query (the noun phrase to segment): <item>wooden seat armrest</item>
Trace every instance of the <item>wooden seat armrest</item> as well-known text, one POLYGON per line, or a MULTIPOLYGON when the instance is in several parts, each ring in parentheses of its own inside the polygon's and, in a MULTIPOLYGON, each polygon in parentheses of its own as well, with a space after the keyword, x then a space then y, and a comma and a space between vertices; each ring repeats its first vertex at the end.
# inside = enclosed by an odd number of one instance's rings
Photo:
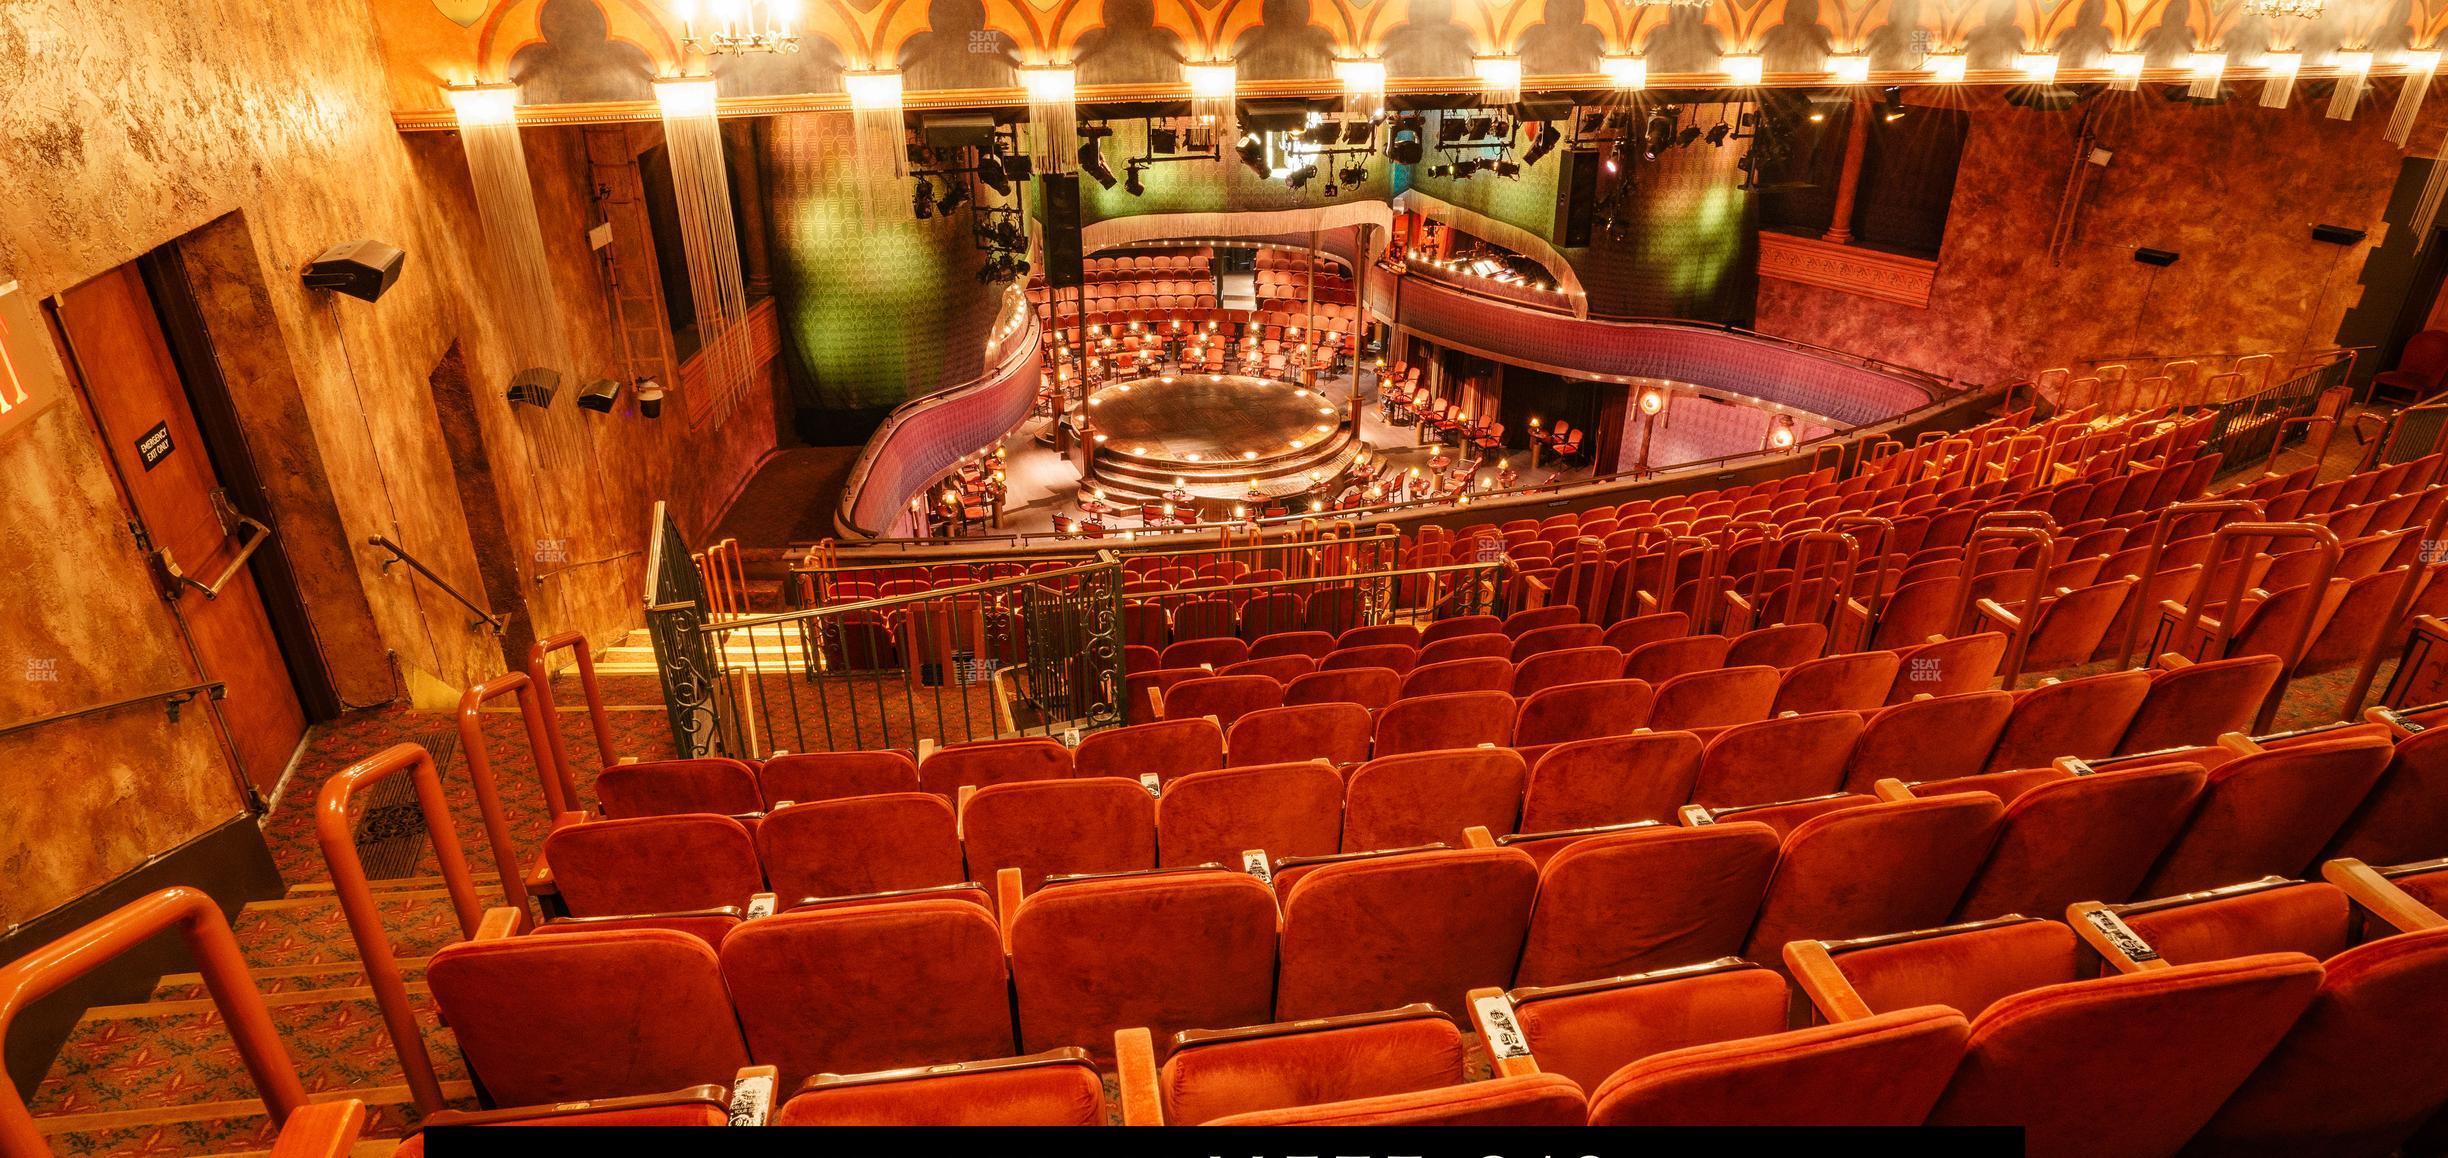
POLYGON ((918 742, 916 757, 917 763, 923 765, 940 747, 933 738, 921 738, 918 742))
POLYGON ((1485 826, 1473 825, 1466 827, 1464 847, 1474 849, 1491 849, 1497 847, 1495 839, 1485 826))
POLYGON ((479 941, 508 939, 519 934, 524 927, 526 914, 516 907, 503 906, 485 909, 478 928, 471 940, 479 941))
POLYGON ((1879 800, 1886 802, 1904 801, 1916 798, 1909 785, 1899 778, 1889 777, 1876 780, 1872 790, 1879 800))
POLYGON ((1470 990, 1465 998, 1471 1023, 1490 1059, 1494 1077, 1501 1078, 1529 1075, 1541 1072, 1509 998, 1500 988, 1486 987, 1470 990))
POLYGON ((1812 940, 1787 942, 1782 953, 1793 980, 1826 1023, 1838 1023, 1870 1017, 1874 1013, 1838 968, 1823 942, 1812 940))
POLYGON ((997 870, 994 881, 998 923, 1001 927, 1005 952, 1010 953, 1013 918, 1024 896, 1023 878, 1019 868, 1006 867, 997 870))
POLYGON ((636 764, 640 762, 639 758, 634 756, 626 756, 618 759, 617 764, 623 766, 636 764))
POLYGON ((2151 946, 2130 928, 2112 908, 2098 901, 2085 901, 2069 906, 2066 919, 2082 941, 2120 974, 2166 969, 2171 967, 2151 946))
POLYGON ((772 1065, 754 1065, 741 1068, 736 1072, 728 1103, 729 1126, 737 1127, 765 1126, 770 1119, 779 1097, 778 1068, 772 1065))
POLYGON ((270 1158, 348 1158, 358 1141, 366 1120, 366 1105, 359 1099, 347 1098, 335 1101, 311 1103, 294 1110, 282 1125, 270 1152, 270 1158))
POLYGON ((2347 894, 2354 904, 2382 920, 2399 932, 2410 932, 2448 925, 2448 917, 2430 908, 2381 875, 2378 871, 2354 858, 2341 858, 2322 865, 2323 878, 2347 894))
POLYGON ((2010 631, 2018 629, 2022 626, 2022 619, 2020 615, 2006 608, 1992 599, 1984 598, 1976 602, 1977 613, 1984 618, 1998 622, 2010 631))
POLYGON ((1148 700, 1149 718, 1151 722, 1164 719, 1163 700, 1161 689, 1153 686, 1146 688, 1148 700))
POLYGON ((2195 661, 2175 652, 2167 652, 2157 656, 2154 662, 2154 666, 2166 670, 2177 670, 2194 665, 2195 661))
POLYGON ((1118 1030, 1115 1036, 1117 1078, 1124 1126, 1165 1126, 1158 1068, 1156 1061, 1151 1031, 1143 1026, 1118 1030))
POLYGON ((2264 751, 2263 747, 2249 735, 2241 732, 2230 732, 2220 735, 2217 739, 2218 746, 2239 756, 2253 755, 2264 751))

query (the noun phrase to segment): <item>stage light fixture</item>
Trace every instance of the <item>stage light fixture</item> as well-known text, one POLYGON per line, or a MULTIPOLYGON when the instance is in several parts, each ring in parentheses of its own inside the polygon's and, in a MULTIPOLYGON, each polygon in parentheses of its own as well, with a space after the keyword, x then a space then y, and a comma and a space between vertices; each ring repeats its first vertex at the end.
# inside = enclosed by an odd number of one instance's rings
POLYGON ((1367 171, 1363 165, 1356 163, 1342 169, 1338 175, 1343 184, 1350 186, 1357 186, 1364 183, 1367 178, 1367 171))
POLYGON ((1319 167, 1313 163, 1308 163, 1286 175, 1285 182, 1292 190, 1301 190, 1319 174, 1319 167))
POLYGON ((1343 125, 1342 136, 1343 143, 1347 145, 1363 145, 1372 142, 1376 125, 1366 120, 1354 120, 1343 125))
POLYGON ((1470 139, 1486 139, 1494 136, 1494 126, 1493 119, 1489 117, 1478 117, 1470 119, 1468 125, 1470 139))
POLYGON ((1149 130, 1149 151, 1154 154, 1169 155, 1180 151, 1180 136, 1178 131, 1172 128, 1152 126, 1149 130))
POLYGON ((1453 174, 1453 166, 1449 164, 1441 164, 1430 167, 1429 172, 1430 177, 1443 178, 1450 178, 1453 174))
POLYGON ((1110 167, 1104 160, 1096 137, 1092 136, 1082 141, 1077 154, 1080 167, 1083 172, 1097 181, 1101 187, 1110 190, 1116 185, 1117 180, 1110 167))
POLYGON ((1674 143, 1676 147, 1687 147, 1698 141, 1704 132, 1699 125, 1695 124, 1683 127, 1677 135, 1674 143))
POLYGON ((1145 195, 1145 186, 1143 177, 1144 167, 1134 164, 1126 164, 1126 171, 1123 184, 1125 190, 1133 197, 1140 197, 1145 195))
POLYGON ((1881 114, 1884 122, 1893 123, 1902 119, 1907 115, 1908 109, 1904 102, 1902 86, 1892 86, 1883 91, 1881 114))
POLYGON ((1649 160, 1655 160, 1658 155, 1670 147, 1673 140, 1675 121, 1662 110, 1650 112, 1645 125, 1643 143, 1644 157, 1649 160))
POLYGON ((939 214, 947 217, 959 206, 967 201, 969 196, 966 186, 956 178, 947 178, 945 195, 937 201, 936 207, 939 214))
POLYGON ((1731 127, 1728 123, 1720 121, 1709 129, 1705 135, 1705 139, 1710 146, 1721 148, 1730 135, 1731 127))
POLYGON ((922 221, 928 220, 933 215, 934 207, 932 184, 922 175, 913 184, 912 210, 916 219, 922 221))
POLYGON ((1467 179, 1475 173, 1479 166, 1479 162, 1468 160, 1462 160, 1454 163, 1453 167, 1453 176, 1457 179, 1467 179))
POLYGON ((1394 134, 1386 149, 1388 159, 1397 164, 1416 165, 1424 156, 1424 149, 1416 130, 1402 130, 1394 134))
POLYGON ((1524 165, 1535 165, 1554 149, 1561 140, 1561 133, 1552 122, 1545 122, 1521 158, 1524 165))
POLYGON ((1265 144, 1262 138, 1255 134, 1245 136, 1237 147, 1237 156, 1256 176, 1263 178, 1270 176, 1265 144))
POLYGON ((1441 114, 1438 119, 1438 138, 1440 145, 1448 144, 1459 140, 1463 137, 1467 124, 1463 119, 1449 114, 1441 114))
POLYGON ((1000 154, 988 149, 981 149, 978 157, 977 172, 980 180, 1001 195, 1008 196, 1012 191, 1012 182, 1000 154))
POLYGON ((1003 158, 1004 167, 1011 180, 1016 183, 1024 183, 1033 177, 1033 162, 1029 157, 1022 155, 1011 155, 1003 158))
POLYGON ((1518 178, 1522 167, 1520 163, 1509 160, 1500 160, 1494 163, 1495 172, 1499 177, 1508 178, 1518 178))

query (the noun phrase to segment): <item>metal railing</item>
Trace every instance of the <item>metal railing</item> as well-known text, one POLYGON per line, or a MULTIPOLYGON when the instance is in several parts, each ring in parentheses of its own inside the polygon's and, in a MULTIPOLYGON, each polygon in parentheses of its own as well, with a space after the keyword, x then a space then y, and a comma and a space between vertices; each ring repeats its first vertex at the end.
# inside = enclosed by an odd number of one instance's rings
POLYGON ((389 553, 391 557, 382 561, 382 568, 386 573, 393 563, 403 563, 479 618, 468 627, 487 626, 495 636, 502 634, 507 624, 507 615, 498 615, 474 601, 396 543, 384 536, 376 535, 368 538, 368 543, 389 553))
POLYGON ((2213 412, 2213 422, 2200 453, 2220 453, 2224 463, 2237 464, 2266 460, 2289 421, 2310 414, 2324 390, 2347 383, 2352 373, 2354 351, 2335 351, 2327 361, 2298 367, 2296 371, 2264 390, 2219 404, 2213 412))
POLYGON ((795 607, 879 596, 885 584, 963 582, 1017 577, 1033 570, 1085 563, 1107 552, 1124 559, 1125 583, 1153 574, 1168 585, 1203 572, 1213 577, 1208 585, 1240 581, 1254 574, 1266 579, 1389 569, 1397 563, 1401 536, 1387 529, 1356 535, 1330 533, 1343 528, 1321 528, 1305 534, 1297 531, 1273 538, 1255 534, 1247 541, 1235 542, 1230 525, 1210 527, 1211 542, 1202 544, 1169 537, 1101 540, 1069 550, 1032 553, 1020 561, 1003 552, 954 551, 911 562, 904 556, 868 561, 858 556, 844 562, 839 546, 827 539, 791 568, 793 582, 785 591, 795 607), (1164 567, 1187 568, 1193 575, 1161 574, 1164 567))

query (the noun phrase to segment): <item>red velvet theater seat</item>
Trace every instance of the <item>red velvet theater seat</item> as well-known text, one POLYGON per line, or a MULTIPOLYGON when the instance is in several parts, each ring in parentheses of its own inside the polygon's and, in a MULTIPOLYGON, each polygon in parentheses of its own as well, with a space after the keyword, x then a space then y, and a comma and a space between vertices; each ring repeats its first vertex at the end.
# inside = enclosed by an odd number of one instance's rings
POLYGON ((1223 767, 1224 733, 1215 721, 1195 716, 1100 730, 1083 735, 1073 753, 1074 777, 1122 777, 1134 780, 1151 772, 1164 781, 1195 772, 1223 767))
POLYGON ((2121 900, 2129 898, 2188 817, 2206 775, 2197 764, 2171 764, 2057 780, 2034 787, 2015 798, 2005 811, 1998 841, 1955 912, 1957 920, 1973 920, 2012 913, 2051 914, 2084 900, 2121 900))
POLYGON ((1339 648, 1320 661, 1319 672, 1328 672, 1381 668, 1393 671, 1399 675, 1406 674, 1418 664, 1419 649, 1401 644, 1378 644, 1339 648))
POLYGON ((759 772, 764 808, 770 809, 786 801, 804 803, 848 797, 920 791, 920 782, 916 765, 907 752, 888 750, 799 753, 791 753, 768 758, 759 772))
POLYGON ((1513 672, 1512 663, 1500 657, 1483 657, 1421 664, 1403 678, 1399 699, 1467 692, 1510 692, 1513 672))
POLYGON ((1805 821, 1789 833, 1744 956, 1774 961, 1785 942, 1807 938, 1843 938, 1929 927, 1943 922, 1954 909, 1994 841, 2004 807, 1993 796, 1967 793, 1935 798, 1882 803, 1837 811, 1805 821))
POLYGON ((1023 781, 1069 778, 1072 774, 1072 751, 1053 739, 1029 738, 956 745, 937 750, 919 764, 922 789, 950 800, 956 797, 960 788, 1023 781))
POLYGON ((1213 1126, 1580 1126, 1586 1124, 1586 1102, 1581 1090, 1569 1080, 1555 1075, 1531 1074, 1429 1090, 1304 1107, 1240 1114, 1210 1121, 1213 1126))
POLYGON ((1399 694, 1400 675, 1392 669, 1376 667, 1358 667, 1316 672, 1296 678, 1285 687, 1284 706, 1303 706, 1331 703, 1350 703, 1373 712, 1393 703, 1399 694))
POLYGON ((1160 654, 1160 665, 1165 668, 1197 668, 1220 669, 1248 658, 1248 645, 1240 640, 1226 636, 1182 639, 1165 647, 1160 654))
POLYGON ((1645 820, 1669 820, 1688 798, 1701 761, 1702 745, 1690 732, 1645 732, 1555 744, 1544 752, 1530 771, 1522 807, 1520 831, 1535 832, 1645 820))
POLYGON ((2195 664, 2170 655, 2159 660, 2163 666, 2153 671, 2148 691, 2115 752, 2140 753, 2214 744, 2222 734, 2249 731, 2262 703, 2279 675, 2281 660, 2275 656, 2246 656, 2195 664))
POLYGON ((1689 629, 1689 616, 1682 611, 1667 611, 1635 616, 1609 625, 1601 637, 1601 643, 1615 648, 1628 654, 1643 644, 1683 636, 1689 629))
POLYGON ((993 918, 977 905, 955 900, 916 900, 783 914, 745 924, 720 946, 721 969, 754 1061, 778 1067, 785 1087, 820 1073, 864 1072, 1011 1052, 1014 1039, 1001 934, 993 918))
POLYGON ((1535 656, 1552 652, 1583 649, 1600 646, 1604 629, 1597 625, 1573 622, 1558 624, 1532 629, 1513 638, 1511 648, 1506 657, 1518 664, 1535 656))
POLYGON ((1250 645, 1248 658, 1252 660, 1295 655, 1305 656, 1313 660, 1319 660, 1334 651, 1337 645, 1336 636, 1324 631, 1292 631, 1278 633, 1260 638, 1250 645))
POLYGON ((1516 611, 1506 615, 1502 621, 1500 630, 1507 636, 1518 639, 1530 632, 1548 628, 1575 624, 1579 621, 1580 613, 1577 607, 1559 605, 1516 611))
POLYGON ((594 785, 603 817, 630 818, 688 813, 747 814, 761 811, 765 804, 754 769, 742 761, 720 758, 664 760, 617 765, 604 769, 594 785))
POLYGON ((969 878, 984 881, 1007 867, 1021 870, 1024 887, 1033 890, 1050 874, 1097 873, 1153 868, 1156 862, 1154 800, 1140 782, 1113 777, 1009 783, 981 788, 964 800, 959 817, 969 878))
POLYGON ((1476 747, 1481 744, 1510 745, 1516 701, 1506 692, 1484 691, 1402 699, 1384 709, 1378 716, 1372 748, 1377 757, 1423 751, 1476 747))
POLYGON ((682 814, 565 825, 550 832, 544 843, 544 856, 554 875, 563 906, 573 916, 603 916, 671 912, 746 904, 751 896, 766 889, 754 842, 745 826, 725 815, 682 814))
MULTIPOLYGON (((1773 970, 1731 957, 1568 984, 1518 988, 1494 1003, 1496 1009, 1509 1012, 1540 1071, 1564 1075, 1593 1090, 1620 1068, 1653 1055, 1705 1044, 1779 1033, 1786 1030, 1790 997, 1786 982, 1773 970)), ((1472 994, 1483 1041, 1498 1035, 1487 1024, 1490 992, 1472 994)))
MULTIPOLYGON (((1369 709, 1349 701, 1293 705, 1250 712, 1234 723, 1230 736, 1228 763, 1233 766, 1272 764, 1322 759, 1339 766, 1367 761, 1374 722, 1369 709)), ((1338 677, 1353 673, 1328 673, 1338 677)))
POLYGON ((1423 637, 1419 628, 1409 623, 1352 627, 1334 637, 1335 648, 1348 648, 1386 644, 1394 644, 1418 648, 1423 637))
POLYGON ((1792 623, 1753 629, 1731 640, 1723 664, 1728 667, 1761 665, 1784 671, 1818 657, 1825 648, 1827 636, 1826 626, 1816 623, 1792 623))
POLYGON ((427 1149, 424 1129, 431 1127, 513 1126, 526 1127, 721 1127, 729 1125, 730 1091, 724 1085, 708 1084, 668 1093, 477 1111, 443 1110, 423 1118, 392 1152, 394 1158, 422 1158, 427 1149))
POLYGON ((2010 642, 2004 634, 1992 631, 1960 636, 1898 649, 1901 671, 1889 694, 1890 703, 1902 702, 1922 694, 1944 697, 1997 688, 1999 668, 2010 642))
POLYGON ((2015 693, 2015 706, 1983 770, 1994 771, 2046 767, 2061 755, 2089 759, 2113 754, 2148 691, 2151 677, 2141 671, 2119 671, 2039 686, 2015 693))
POLYGON ((1525 772, 1520 756, 1508 748, 1474 748, 1418 752, 1377 758, 1351 771, 1346 791, 1343 841, 1344 851, 1368 851, 1438 842, 1460 845, 1466 829, 1476 825, 1498 835, 1514 832, 1520 810, 1525 772))
POLYGON ((1897 778, 1909 782, 1943 779, 1980 773, 2004 728, 2015 701, 2010 693, 1994 690, 1896 703, 1869 715, 1850 759, 1844 784, 1846 791, 1868 792, 1879 778, 1897 778))
POLYGON ((1739 953, 1778 861, 1779 841, 1775 831, 1756 824, 1730 823, 1693 829, 1663 827, 1577 841, 1561 849, 1541 867, 1535 906, 1514 983, 1525 986, 1552 986, 1703 962, 1739 953))
POLYGON ((1184 1028, 1257 1024, 1271 1019, 1277 944, 1277 905, 1271 889, 1239 871, 1181 870, 1052 884, 1026 897, 1006 919, 1023 1049, 1050 1049, 1067 1042, 1083 1042, 1093 1051, 1110 1051, 1114 1033, 1123 1028, 1148 1027, 1161 1043, 1184 1028))
POLYGON ((2135 895, 2159 897, 2252 880, 2267 875, 2302 876, 2342 824, 2351 816, 2391 759, 2388 740, 2374 736, 2353 737, 2267 750, 2234 759, 2210 772, 2192 816, 2135 895))
POLYGON ((1239 865, 1243 852, 1262 849, 1273 858, 1332 854, 1340 848, 1344 781, 1340 773, 1320 760, 1231 768, 1188 776, 1167 785, 1156 807, 1157 845, 1162 866, 1181 867, 1212 862, 1229 867, 1239 865))
POLYGON ((529 931, 534 935, 558 935, 609 930, 656 929, 680 932, 697 938, 712 946, 719 946, 728 934, 744 922, 744 909, 738 905, 699 910, 601 917, 555 917, 546 919, 529 931))
POLYGON ((1283 906, 1281 975, 1277 987, 1275 1017, 1292 1020, 1385 1009, 1425 1001, 1449 1013, 1461 1013, 1469 989, 1509 984, 1523 942, 1539 873, 1527 854, 1507 849, 1456 849, 1360 859, 1318 867, 1292 885, 1283 906))
POLYGON ((1309 674, 1317 670, 1317 661, 1305 655, 1281 655, 1269 657, 1248 659, 1222 667, 1216 673, 1221 676, 1260 675, 1285 683, 1302 675, 1309 674))
POLYGON ((2398 735, 2386 770, 2355 812, 2332 839, 2322 859, 2351 858, 2374 864, 2404 863, 2448 852, 2448 727, 2426 726, 2424 731, 2398 735))
POLYGON ((1784 671, 1772 712, 1780 715, 1788 711, 1805 714, 1826 711, 1873 711, 1885 703, 1901 666, 1899 657, 1893 651, 1874 651, 1827 656, 1802 663, 1784 671))
POLYGON ((1782 950, 1785 961, 1821 1016, 1834 1020, 1871 1013, 1885 1013, 1925 1006, 1946 1006, 1974 1018, 2006 996, 2089 976, 2097 967, 2083 957, 2074 931, 2059 921, 2018 916, 1846 940, 1798 942, 1782 950))
POLYGON ((500 1104, 529 1105, 644 1094, 727 1080, 749 1060, 713 950, 696 937, 665 930, 625 930, 462 941, 435 951, 426 970, 430 992, 477 1080, 500 1104))
POLYGON ((1644 681, 1616 679, 1611 675, 1597 680, 1540 688, 1519 699, 1514 744, 1523 748, 1630 733, 1646 725, 1653 696, 1652 690, 1644 681))
MULTIPOLYGON (((1278 1023, 1225 1030, 1193 1030, 1177 1035, 1154 1085, 1163 1124, 1195 1125, 1234 1115, 1433 1090, 1461 1084, 1468 1078, 1463 1038, 1456 1022, 1422 1003, 1396 1009, 1295 1023, 1278 1023)), ((1132 1078, 1126 1054, 1136 1046, 1123 1042, 1125 1089, 1132 1078)))
POLYGON ((934 794, 914 791, 789 805, 769 813, 756 832, 758 854, 766 870, 771 889, 785 905, 809 898, 843 896, 956 884, 967 879, 952 805, 934 794))
POLYGON ((1941 1007, 1925 1007, 1853 1021, 1675 1050, 1636 1061, 1603 1080, 1590 1101, 1592 1126, 1918 1126, 1939 1098, 1964 1055, 1968 1029, 1963 1015, 1941 1007))
POLYGON ((1780 681, 1776 669, 1759 665, 1689 673, 1671 678, 1657 687, 1649 725, 1658 731, 1711 729, 1766 719, 1780 681))
POLYGON ((1511 689, 1516 696, 1525 697, 1556 687, 1617 679, 1621 664, 1621 653, 1610 647, 1594 646, 1582 648, 1542 652, 1516 663, 1511 689))
POLYGON ((1454 617, 1435 621, 1422 630, 1419 643, 1424 646, 1444 639, 1476 634, 1503 633, 1503 621, 1496 616, 1483 614, 1454 617))
POLYGON ((1842 783, 1851 753, 1863 726, 1859 713, 1837 711, 1769 719, 1728 727, 1708 742, 1691 795, 1691 802, 1714 807, 1792 800, 1837 791, 1842 783))
POLYGON ((1217 676, 1185 681, 1162 693, 1163 717, 1168 720, 1208 717, 1227 729, 1243 715, 1253 711, 1282 705, 1283 685, 1269 676, 1242 676, 1217 676))
POLYGON ((1513 641, 1499 633, 1490 633, 1452 637, 1420 646, 1416 666, 1426 666, 1469 659, 1495 658, 1511 660, 1513 641))
POLYGON ((1059 1048, 1023 1057, 932 1066, 923 1070, 894 1070, 852 1075, 823 1075, 809 1080, 777 1111, 773 1124, 784 1126, 1099 1126, 1108 1123, 1104 1086, 1085 1049, 1059 1048))
POLYGON ((1623 678, 1641 679, 1655 686, 1675 676, 1723 667, 1730 640, 1723 635, 1707 634, 1657 640, 1638 646, 1627 653, 1622 673, 1623 678))

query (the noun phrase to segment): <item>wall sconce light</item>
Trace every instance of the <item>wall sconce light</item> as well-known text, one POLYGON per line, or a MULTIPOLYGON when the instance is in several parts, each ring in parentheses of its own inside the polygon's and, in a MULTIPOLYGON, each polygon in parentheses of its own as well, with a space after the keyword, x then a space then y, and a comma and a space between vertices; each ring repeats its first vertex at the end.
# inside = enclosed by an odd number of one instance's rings
POLYGON ((1755 54, 1721 56, 1720 69, 1733 85, 1740 87, 1756 87, 1762 83, 1764 76, 1764 58, 1755 54))

